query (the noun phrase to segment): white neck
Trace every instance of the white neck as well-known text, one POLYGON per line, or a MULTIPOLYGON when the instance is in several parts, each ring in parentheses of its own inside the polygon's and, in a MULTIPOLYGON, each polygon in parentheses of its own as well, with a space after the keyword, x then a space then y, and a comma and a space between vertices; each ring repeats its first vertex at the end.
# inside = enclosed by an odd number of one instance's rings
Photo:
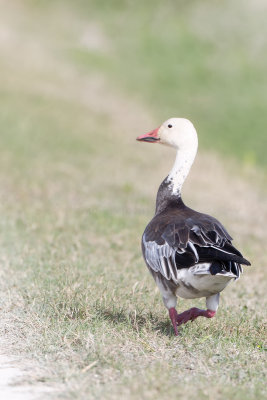
POLYGON ((197 150, 197 146, 193 146, 189 149, 183 150, 178 149, 177 152, 175 161, 172 169, 167 177, 167 181, 170 185, 172 190, 172 194, 180 196, 182 187, 185 180, 189 172, 195 158, 197 150))

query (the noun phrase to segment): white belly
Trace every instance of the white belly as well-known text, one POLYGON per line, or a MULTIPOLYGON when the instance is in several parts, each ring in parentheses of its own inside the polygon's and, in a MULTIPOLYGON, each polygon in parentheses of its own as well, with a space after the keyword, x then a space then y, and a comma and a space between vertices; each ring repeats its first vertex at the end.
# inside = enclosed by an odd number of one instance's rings
POLYGON ((209 272, 209 263, 198 264, 194 266, 189 268, 185 268, 178 270, 178 286, 176 291, 176 295, 188 299, 204 297, 208 297, 214 294, 221 292, 230 282, 235 277, 232 273, 211 275, 209 272))

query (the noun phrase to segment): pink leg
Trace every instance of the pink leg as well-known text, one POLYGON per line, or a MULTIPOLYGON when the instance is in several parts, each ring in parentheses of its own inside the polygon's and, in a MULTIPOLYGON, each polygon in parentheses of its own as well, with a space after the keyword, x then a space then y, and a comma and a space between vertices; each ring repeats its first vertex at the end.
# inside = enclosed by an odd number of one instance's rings
POLYGON ((190 320, 192 321, 201 316, 208 318, 213 318, 216 313, 217 312, 209 309, 205 310, 199 309, 194 307, 180 314, 178 314, 175 308, 173 308, 169 309, 169 313, 175 332, 176 336, 178 333, 177 326, 178 326, 189 321, 190 320))
POLYGON ((177 321, 178 314, 175 308, 174 307, 169 309, 169 315, 172 322, 173 327, 175 332, 175 335, 178 336, 177 321))
POLYGON ((212 318, 216 313, 216 311, 208 310, 210 309, 206 310, 199 309, 194 307, 182 313, 177 315, 177 324, 178 326, 189 321, 190 320, 192 321, 201 316, 208 318, 212 318))

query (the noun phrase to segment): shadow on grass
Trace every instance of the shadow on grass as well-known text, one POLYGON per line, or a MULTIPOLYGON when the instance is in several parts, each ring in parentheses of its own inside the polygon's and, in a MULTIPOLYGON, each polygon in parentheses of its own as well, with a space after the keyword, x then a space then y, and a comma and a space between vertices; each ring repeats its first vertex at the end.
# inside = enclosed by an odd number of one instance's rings
POLYGON ((124 310, 118 310, 99 307, 97 310, 97 317, 114 325, 122 325, 126 326, 135 332, 139 332, 145 327, 149 330, 157 331, 166 336, 170 337, 174 336, 173 329, 170 322, 167 317, 164 321, 162 320, 158 320, 151 312, 144 315, 133 312, 128 312, 124 310))

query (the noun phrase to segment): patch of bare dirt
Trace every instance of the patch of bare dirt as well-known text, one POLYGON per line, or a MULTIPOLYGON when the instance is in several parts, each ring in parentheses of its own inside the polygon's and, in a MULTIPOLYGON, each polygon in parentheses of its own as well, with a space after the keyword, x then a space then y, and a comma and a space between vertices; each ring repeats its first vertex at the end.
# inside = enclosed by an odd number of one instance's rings
POLYGON ((0 340, 0 395, 1 399, 12 400, 34 400, 50 394, 55 389, 43 384, 37 384, 31 385, 28 381, 28 377, 32 375, 34 370, 36 369, 36 365, 26 360, 22 360, 19 356, 9 355, 8 344, 1 339, 0 340))

